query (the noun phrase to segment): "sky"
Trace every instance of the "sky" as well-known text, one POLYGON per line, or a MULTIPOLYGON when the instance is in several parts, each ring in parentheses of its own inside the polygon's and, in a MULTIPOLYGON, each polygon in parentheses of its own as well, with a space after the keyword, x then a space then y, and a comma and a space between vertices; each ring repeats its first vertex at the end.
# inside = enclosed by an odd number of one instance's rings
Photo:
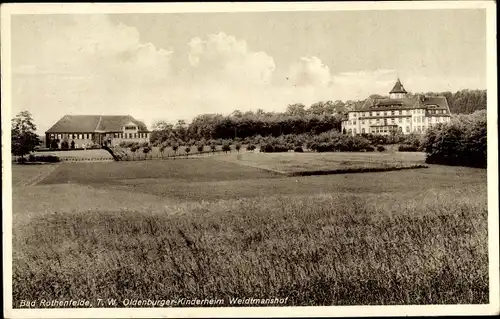
POLYGON ((281 12, 185 13, 16 15, 11 17, 12 114, 27 110, 31 112, 41 134, 66 114, 131 115, 151 126, 154 121, 163 120, 173 123, 180 119, 189 121, 196 115, 207 113, 228 114, 235 110, 284 111, 288 104, 302 103, 308 106, 316 101, 364 99, 371 94, 387 94, 398 76, 408 92, 449 91, 486 88, 486 13, 484 9, 455 9, 447 10, 281 12))

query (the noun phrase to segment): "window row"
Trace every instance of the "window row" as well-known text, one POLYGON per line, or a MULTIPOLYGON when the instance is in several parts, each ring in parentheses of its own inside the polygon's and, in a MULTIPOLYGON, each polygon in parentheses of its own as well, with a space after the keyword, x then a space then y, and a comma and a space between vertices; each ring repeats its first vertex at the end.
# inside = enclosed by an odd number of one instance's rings
POLYGON ((430 120, 428 120, 432 123, 442 123, 447 122, 449 121, 449 117, 430 117, 430 120))
MULTIPOLYGON (((374 127, 370 128, 370 133, 386 133, 394 131, 398 130, 396 131, 402 132, 403 130, 403 128, 401 127, 397 127, 399 128, 395 129, 392 127, 374 127)), ((407 127, 407 131, 409 132, 409 127, 407 127)))
MULTIPOLYGON (((367 124, 380 124, 382 120, 383 121, 387 124, 387 123, 394 124, 398 123, 401 124, 401 123, 410 121, 410 119, 406 118, 400 118, 394 119, 396 118, 392 118, 390 119, 376 119, 364 120, 360 120, 360 124, 362 125, 367 124)), ((355 120, 350 120, 349 122, 348 120, 348 125, 356 125, 357 121, 355 120)))
MULTIPOLYGON (((393 110, 389 111, 365 112, 361 112, 359 113, 359 117, 363 117, 384 116, 407 115, 414 114, 425 114, 425 110, 423 109, 417 109, 413 110, 393 110)), ((428 110, 429 114, 445 114, 448 112, 445 110, 428 110)), ((350 113, 350 118, 354 118, 358 117, 356 112, 352 112, 354 113, 350 113)))
POLYGON ((128 139, 135 138, 149 138, 148 133, 114 133, 113 136, 115 138, 123 138, 125 139, 130 138, 128 139))
MULTIPOLYGON (((81 134, 51 134, 49 135, 50 139, 57 139, 61 140, 66 137, 66 138, 76 140, 76 139, 80 140, 85 139, 92 140, 93 138, 93 134, 91 133, 85 133, 81 134)), ((126 138, 124 139, 130 138, 128 139, 137 138, 149 138, 149 133, 114 133, 111 135, 115 138, 126 138)))
POLYGON ((92 134, 90 133, 84 133, 82 134, 50 134, 50 139, 58 139, 60 140, 67 136, 67 138, 72 139, 92 139, 92 134))
POLYGON ((428 110, 429 114, 445 114, 448 112, 445 110, 428 110))

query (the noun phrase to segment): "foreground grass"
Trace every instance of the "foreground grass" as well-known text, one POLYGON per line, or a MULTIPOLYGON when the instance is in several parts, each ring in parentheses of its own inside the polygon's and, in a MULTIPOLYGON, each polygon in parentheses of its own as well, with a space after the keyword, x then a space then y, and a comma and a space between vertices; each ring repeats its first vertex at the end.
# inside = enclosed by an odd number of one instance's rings
POLYGON ((486 185, 471 185, 465 191, 446 187, 440 190, 422 190, 422 198, 406 199, 391 194, 275 196, 260 198, 229 199, 212 202, 193 202, 171 204, 177 214, 152 214, 147 210, 113 212, 104 210, 46 214, 29 220, 13 234, 13 298, 15 307, 23 300, 82 298, 167 298, 186 297, 211 298, 250 297, 264 298, 289 297, 289 305, 433 304, 488 303, 487 212, 486 185))

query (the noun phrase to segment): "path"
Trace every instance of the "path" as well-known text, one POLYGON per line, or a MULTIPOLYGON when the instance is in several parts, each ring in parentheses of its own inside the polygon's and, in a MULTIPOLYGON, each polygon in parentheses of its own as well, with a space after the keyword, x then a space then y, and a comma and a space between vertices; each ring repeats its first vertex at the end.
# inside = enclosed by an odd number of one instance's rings
POLYGON ((44 164, 42 165, 46 165, 47 169, 43 170, 32 178, 27 180, 24 180, 19 182, 14 186, 21 186, 19 187, 28 186, 34 186, 41 181, 47 177, 58 168, 60 164, 44 164))

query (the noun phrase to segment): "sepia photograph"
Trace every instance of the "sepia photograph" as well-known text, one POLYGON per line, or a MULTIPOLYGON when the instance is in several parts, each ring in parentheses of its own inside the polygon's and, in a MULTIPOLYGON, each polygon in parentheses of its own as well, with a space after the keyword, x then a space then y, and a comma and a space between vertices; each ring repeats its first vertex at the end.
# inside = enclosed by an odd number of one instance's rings
POLYGON ((142 317, 264 317, 483 314, 499 314, 496 5, 493 1, 467 1, 357 2, 292 3, 2 4, 2 207, 4 254, 4 316, 9 318, 142 317))

